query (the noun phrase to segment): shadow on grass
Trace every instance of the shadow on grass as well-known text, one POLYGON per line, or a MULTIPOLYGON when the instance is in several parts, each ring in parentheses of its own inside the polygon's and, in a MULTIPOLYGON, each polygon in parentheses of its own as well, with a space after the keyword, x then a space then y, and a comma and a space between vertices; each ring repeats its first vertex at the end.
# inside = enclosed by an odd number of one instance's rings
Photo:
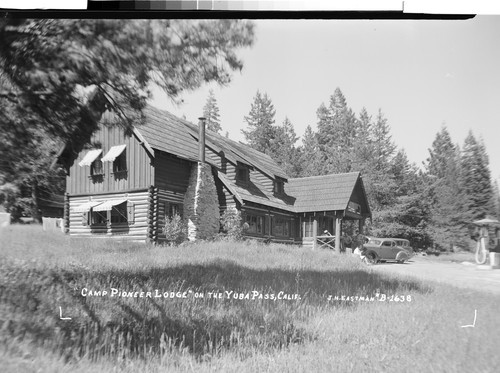
POLYGON ((262 270, 251 269, 229 261, 215 261, 206 265, 183 265, 167 268, 153 268, 146 270, 116 270, 96 271, 75 268, 58 270, 16 269, 0 268, 10 279, 1 285, 1 328, 6 336, 31 339, 61 353, 68 358, 86 356, 90 358, 105 357, 144 357, 154 355, 160 356, 173 350, 190 352, 198 358, 214 355, 229 349, 263 349, 284 348, 291 344, 316 338, 301 326, 317 314, 324 311, 333 312, 339 307, 357 308, 358 302, 327 302, 327 295, 372 296, 378 291, 387 294, 427 293, 433 290, 417 281, 401 280, 358 269, 329 271, 272 269, 262 270), (157 297, 110 297, 111 287, 127 292, 186 292, 188 298, 157 297), (107 296, 85 296, 74 288, 108 292, 107 296), (61 304, 65 305, 65 313, 74 317, 66 322, 59 319, 58 311, 61 304), (274 295, 275 300, 258 298, 262 294, 274 295), (209 292, 222 294, 222 298, 208 297, 209 292), (293 299, 277 299, 281 293, 293 299), (204 296, 195 298, 194 293, 204 296))

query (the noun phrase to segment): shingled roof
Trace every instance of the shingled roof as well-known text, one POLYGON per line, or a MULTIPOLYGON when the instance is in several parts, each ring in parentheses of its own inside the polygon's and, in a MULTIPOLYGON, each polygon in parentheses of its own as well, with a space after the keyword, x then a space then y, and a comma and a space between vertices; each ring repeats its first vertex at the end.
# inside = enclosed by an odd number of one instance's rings
POLYGON ((296 212, 333 211, 346 209, 357 182, 360 176, 359 172, 351 172, 353 173, 336 174, 299 178, 291 178, 285 186, 286 193, 295 197, 296 199, 294 206, 296 212))
MULTIPOLYGON (((150 106, 144 109, 146 121, 142 124, 135 127, 140 132, 151 148, 170 153, 182 158, 194 161, 198 160, 198 127, 188 121, 178 118, 170 113, 150 106)), ((241 162, 258 169, 273 178, 276 176, 286 180, 288 177, 272 158, 265 154, 257 151, 244 144, 236 142, 219 135, 214 132, 206 130, 206 146, 211 148, 217 152, 223 151, 227 159, 233 162, 241 162)), ((215 160, 207 156, 207 162, 215 165, 215 160)))
POLYGON ((295 205, 294 207, 295 197, 287 195, 277 196, 269 192, 265 188, 256 181, 251 183, 244 183, 243 185, 230 181, 223 173, 219 172, 218 177, 226 187, 235 197, 241 204, 244 201, 251 202, 279 209, 290 212, 295 212, 295 205))

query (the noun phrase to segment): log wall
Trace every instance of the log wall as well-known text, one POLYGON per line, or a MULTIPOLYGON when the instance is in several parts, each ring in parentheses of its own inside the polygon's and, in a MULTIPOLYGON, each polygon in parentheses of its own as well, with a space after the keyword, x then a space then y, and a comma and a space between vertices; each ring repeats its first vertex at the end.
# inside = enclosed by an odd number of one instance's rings
POLYGON ((68 196, 69 206, 69 234, 72 236, 89 237, 93 236, 100 237, 109 237, 125 239, 129 240, 146 241, 148 232, 148 220, 149 202, 148 200, 149 194, 147 189, 139 191, 134 191, 122 193, 116 193, 87 196, 68 196), (86 225, 84 222, 84 214, 73 210, 77 206, 90 201, 103 201, 118 200, 125 199, 132 203, 134 207, 134 219, 132 223, 121 223, 109 224, 105 226, 98 226, 86 225))

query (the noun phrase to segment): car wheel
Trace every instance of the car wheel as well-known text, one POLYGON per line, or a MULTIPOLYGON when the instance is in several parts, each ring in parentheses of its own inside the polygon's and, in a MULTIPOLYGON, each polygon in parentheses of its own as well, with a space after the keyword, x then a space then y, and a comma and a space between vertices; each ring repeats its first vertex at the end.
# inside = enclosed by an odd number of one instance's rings
POLYGON ((375 264, 377 263, 377 259, 374 253, 369 253, 365 256, 364 261, 365 263, 371 265, 375 264))
POLYGON ((400 264, 404 264, 405 262, 405 260, 398 260, 397 262, 400 264))

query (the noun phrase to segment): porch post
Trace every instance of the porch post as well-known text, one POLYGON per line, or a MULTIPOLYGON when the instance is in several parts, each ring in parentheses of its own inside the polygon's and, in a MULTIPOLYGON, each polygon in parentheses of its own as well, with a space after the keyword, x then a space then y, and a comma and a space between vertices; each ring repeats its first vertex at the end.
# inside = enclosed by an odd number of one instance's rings
POLYGON ((338 253, 340 253, 340 249, 341 231, 341 223, 342 219, 340 217, 336 216, 336 220, 335 237, 335 251, 338 253))
POLYGON ((364 222, 364 218, 363 218, 358 221, 359 225, 359 233, 362 234, 363 234, 364 222))
POLYGON ((313 218, 313 249, 316 249, 317 233, 317 226, 318 228, 317 219, 315 215, 313 218))

